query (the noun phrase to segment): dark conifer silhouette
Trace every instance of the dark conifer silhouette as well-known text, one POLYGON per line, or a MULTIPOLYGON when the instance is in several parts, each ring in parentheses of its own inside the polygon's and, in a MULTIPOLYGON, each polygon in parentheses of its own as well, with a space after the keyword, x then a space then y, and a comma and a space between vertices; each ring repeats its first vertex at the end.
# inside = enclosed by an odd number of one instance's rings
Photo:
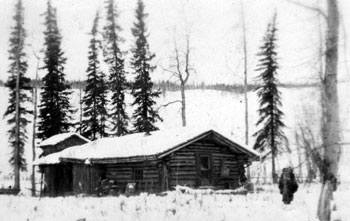
POLYGON ((155 125, 157 120, 162 120, 157 112, 154 108, 155 102, 155 98, 159 97, 161 91, 153 91, 153 84, 150 77, 151 72, 156 68, 151 65, 151 60, 156 56, 150 52, 147 40, 148 35, 145 20, 149 14, 144 13, 145 6, 143 1, 139 0, 137 4, 136 15, 136 21, 132 29, 132 33, 136 40, 135 46, 132 50, 133 55, 131 64, 135 75, 136 75, 135 80, 132 85, 132 94, 135 99, 132 105, 136 107, 133 115, 135 132, 146 132, 147 134, 158 129, 155 125))
POLYGON ((14 189, 20 189, 20 170, 26 170, 26 161, 23 155, 24 153, 24 145, 28 137, 26 128, 29 122, 28 118, 32 113, 32 111, 27 109, 25 105, 32 101, 29 94, 32 89, 30 82, 30 79, 25 76, 28 67, 26 57, 24 50, 24 43, 26 35, 24 27, 24 9, 22 4, 22 0, 18 0, 15 6, 14 27, 13 25, 10 40, 10 48, 9 53, 10 67, 8 73, 10 74, 6 83, 5 86, 9 88, 10 95, 9 96, 9 104, 3 116, 7 118, 7 122, 12 128, 8 131, 9 137, 9 142, 13 150, 13 154, 9 161, 14 167, 15 182, 14 189))
POLYGON ((52 7, 50 0, 47 3, 47 10, 45 14, 45 22, 46 30, 44 31, 45 39, 44 45, 45 45, 44 69, 46 70, 46 75, 43 77, 42 82, 41 103, 39 107, 39 116, 40 120, 38 130, 39 128, 38 138, 45 139, 57 134, 69 131, 70 126, 73 126, 72 119, 72 115, 74 112, 69 101, 69 97, 72 92, 70 90, 70 85, 65 81, 64 66, 66 62, 66 58, 64 58, 64 54, 61 48, 61 36, 57 24, 57 13, 56 9, 52 7))
POLYGON ((92 140, 94 140, 100 137, 105 137, 108 135, 106 131, 107 127, 106 123, 107 109, 107 98, 108 88, 106 83, 105 74, 101 71, 100 67, 99 56, 101 48, 101 42, 98 37, 98 33, 99 13, 97 13, 93 23, 93 27, 91 33, 92 38, 90 42, 88 59, 87 78, 85 90, 85 94, 82 101, 83 107, 83 119, 80 130, 82 134, 92 140))
POLYGON ((281 94, 278 89, 277 71, 278 67, 276 48, 276 13, 268 26, 261 51, 258 55, 260 57, 258 67, 256 70, 260 72, 258 79, 260 80, 259 85, 256 90, 259 99, 260 107, 258 111, 260 118, 256 124, 257 125, 262 127, 253 135, 256 136, 256 141, 253 148, 260 151, 270 150, 272 155, 272 171, 274 184, 278 181, 275 172, 275 157, 277 153, 281 148, 282 144, 287 140, 282 129, 285 125, 282 120, 283 113, 280 109, 281 105, 281 94))
POLYGON ((104 37, 106 43, 104 52, 105 60, 109 67, 109 86, 112 93, 111 102, 111 107, 112 105, 110 116, 112 120, 112 134, 116 136, 120 136, 124 135, 128 133, 128 121, 129 119, 125 111, 126 106, 125 103, 125 93, 128 87, 128 84, 125 77, 126 72, 125 71, 123 53, 120 48, 119 43, 123 41, 119 34, 121 27, 117 23, 117 19, 118 15, 114 1, 115 0, 106 0, 107 19, 107 23, 104 29, 104 37))

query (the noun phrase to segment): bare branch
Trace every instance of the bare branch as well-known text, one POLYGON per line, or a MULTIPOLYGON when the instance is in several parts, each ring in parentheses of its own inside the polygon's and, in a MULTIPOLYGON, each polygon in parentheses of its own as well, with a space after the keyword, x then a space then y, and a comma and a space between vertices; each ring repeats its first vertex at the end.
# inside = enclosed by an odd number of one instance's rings
POLYGON ((189 49, 190 41, 190 34, 188 30, 186 32, 186 48, 185 65, 185 71, 186 75, 184 81, 185 84, 188 80, 190 74, 189 73, 189 63, 190 47, 189 49))
MULTIPOLYGON (((342 15, 340 18, 343 31, 344 47, 343 45, 344 55, 345 60, 346 60, 348 52, 347 54, 347 32, 343 17, 342 15)), ((349 63, 345 62, 345 69, 347 74, 349 75, 349 69, 348 64, 349 63)))
POLYGON ((320 8, 307 5, 303 4, 304 3, 297 2, 293 0, 285 0, 288 2, 304 8, 307 9, 314 11, 320 14, 321 15, 327 20, 327 16, 328 17, 325 12, 320 9, 320 8))
MULTIPOLYGON (((316 164, 321 172, 324 167, 324 163, 322 159, 320 154, 315 147, 312 147, 309 141, 309 139, 307 139, 305 133, 305 129, 301 126, 299 126, 299 127, 304 144, 304 146, 307 152, 311 154, 313 162, 316 164)), ((311 133, 310 136, 312 136, 311 133)))
POLYGON ((177 103, 182 103, 182 101, 180 100, 174 100, 176 101, 172 101, 162 105, 158 108, 158 110, 163 107, 165 108, 166 107, 172 104, 177 103))
POLYGON ((179 51, 177 45, 176 36, 175 38, 175 34, 174 32, 174 37, 173 39, 174 43, 175 57, 176 65, 176 69, 178 74, 178 78, 179 78, 182 83, 183 81, 183 79, 181 70, 180 66, 181 66, 179 51))
POLYGON ((170 73, 176 77, 178 77, 178 73, 174 71, 170 70, 172 69, 164 68, 162 65, 158 64, 158 67, 159 65, 162 69, 162 70, 170 73))

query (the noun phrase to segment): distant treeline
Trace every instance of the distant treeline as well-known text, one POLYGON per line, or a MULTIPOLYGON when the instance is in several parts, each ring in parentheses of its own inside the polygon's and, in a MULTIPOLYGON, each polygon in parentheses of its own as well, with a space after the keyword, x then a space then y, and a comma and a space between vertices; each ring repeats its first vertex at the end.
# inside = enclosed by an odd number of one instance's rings
MULTIPOLYGON (((196 84, 190 83, 185 86, 186 90, 199 90, 197 89, 206 90, 214 90, 232 92, 239 93, 243 93, 244 91, 244 85, 240 84, 227 84, 221 83, 211 84, 207 84, 203 82, 199 83, 201 84, 196 84)), ((180 89, 180 85, 176 83, 169 81, 162 81, 158 82, 155 82, 153 87, 161 89, 163 91, 179 91, 180 89)), ((298 88, 315 87, 319 85, 316 83, 308 83, 306 84, 280 84, 279 86, 283 88, 298 88)), ((72 88, 84 88, 85 86, 85 82, 83 81, 70 81, 72 88)), ((259 86, 256 84, 248 84, 248 91, 252 91, 259 86)))
MULTIPOLYGON (((206 84, 202 82, 203 83, 197 84, 188 84, 185 86, 186 90, 199 90, 197 89, 206 90, 215 90, 233 92, 239 93, 243 93, 244 91, 244 87, 245 86, 236 84, 234 85, 224 84, 220 83, 214 84, 206 84)), ((154 84, 155 88, 159 88, 163 91, 179 91, 180 89, 180 85, 173 82, 167 81, 162 81, 154 84)), ((258 86, 254 85, 249 84, 248 87, 249 92, 258 86)))
MULTIPOLYGON (((197 84, 187 84, 186 87, 187 90, 199 90, 197 89, 206 90, 214 90, 232 92, 239 93, 243 93, 244 91, 244 86, 239 84, 225 84, 221 83, 213 84, 206 84, 202 82, 203 83, 197 84)), ((163 91, 179 91, 180 89, 180 85, 176 83, 169 81, 162 81, 154 83, 154 87, 157 88, 161 89, 163 91)), ((316 83, 294 84, 289 84, 291 83, 287 84, 280 84, 279 86, 283 88, 298 88, 315 87, 319 85, 316 83)), ((69 82, 72 86, 73 89, 85 88, 86 82, 84 81, 77 81, 73 80, 75 81, 69 81, 69 82)), ((42 83, 41 82, 40 80, 32 80, 33 87, 34 86, 40 87, 42 83)), ((250 91, 254 90, 257 86, 256 84, 249 84, 248 87, 248 91, 250 91)), ((4 86, 4 82, 0 80, 0 86, 4 86)))

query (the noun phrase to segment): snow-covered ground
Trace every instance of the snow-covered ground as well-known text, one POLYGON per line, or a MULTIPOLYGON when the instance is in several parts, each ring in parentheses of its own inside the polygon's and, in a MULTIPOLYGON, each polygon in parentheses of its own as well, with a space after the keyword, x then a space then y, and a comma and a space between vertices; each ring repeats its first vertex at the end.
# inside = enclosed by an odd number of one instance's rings
MULTIPOLYGON (((152 194, 143 193, 138 196, 134 196, 104 197, 100 198, 88 196, 76 196, 51 198, 47 197, 43 198, 35 198, 24 195, 16 196, 12 196, 0 195, 0 220, 11 220, 15 221, 20 220, 33 220, 37 221, 56 220, 70 220, 74 221, 81 220, 87 221, 94 220, 155 220, 194 220, 192 221, 202 220, 215 221, 234 220, 251 221, 264 220, 303 221, 317 221, 316 215, 318 198, 320 189, 320 184, 300 184, 298 191, 294 194, 294 199, 290 205, 286 205, 282 203, 282 198, 276 185, 266 185, 255 187, 255 192, 244 195, 239 195, 221 194, 206 190, 196 191, 185 193, 178 191, 174 191, 168 192, 166 196, 159 196, 152 194)), ((350 194, 350 188, 345 186, 340 186, 340 188, 335 194, 335 199, 336 203, 332 207, 332 221, 350 221, 350 204, 349 200, 350 194)))
POLYGON ((160 196, 144 194, 137 196, 127 197, 123 196, 117 197, 105 197, 101 198, 89 197, 82 197, 32 198, 20 196, 0 196, 0 210, 1 214, 6 214, 6 220, 74 220, 85 219, 86 221, 95 220, 186 220, 206 220, 210 221, 219 220, 239 220, 246 221, 269 220, 298 221, 314 221, 316 212, 317 198, 320 189, 316 185, 306 186, 301 185, 299 190, 295 195, 294 201, 288 206, 283 204, 277 188, 273 186, 262 186, 265 190, 258 193, 254 193, 245 195, 224 195, 205 192, 201 193, 197 192, 187 194, 183 194, 175 191, 169 192, 167 196, 160 196))

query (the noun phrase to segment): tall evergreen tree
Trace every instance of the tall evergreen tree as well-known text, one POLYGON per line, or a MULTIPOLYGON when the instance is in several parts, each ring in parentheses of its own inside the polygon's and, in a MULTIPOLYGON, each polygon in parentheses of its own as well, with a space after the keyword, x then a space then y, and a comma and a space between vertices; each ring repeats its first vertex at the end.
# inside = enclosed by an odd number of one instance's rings
POLYGON ((86 82, 85 94, 82 101, 84 107, 83 110, 83 115, 84 119, 81 123, 81 131, 83 135, 93 140, 97 139, 99 137, 106 137, 107 135, 106 131, 107 125, 106 126, 107 106, 107 95, 108 89, 104 73, 100 70, 99 53, 101 46, 101 42, 98 38, 98 33, 99 13, 97 13, 93 23, 93 27, 91 32, 92 38, 90 42, 88 60, 89 60, 88 64, 87 73, 88 78, 86 82))
POLYGON ((51 0, 48 0, 47 5, 47 10, 45 14, 45 22, 46 30, 44 31, 45 39, 44 45, 46 46, 43 69, 46 69, 46 75, 42 78, 43 83, 41 95, 41 100, 39 116, 40 120, 38 129, 39 129, 38 138, 45 139, 49 137, 63 132, 67 132, 73 124, 71 122, 74 111, 69 101, 69 96, 72 92, 70 89, 70 85, 65 81, 64 66, 66 62, 66 58, 64 58, 64 54, 61 48, 61 42, 62 38, 59 32, 57 21, 57 11, 51 4, 51 0))
POLYGON ((260 118, 257 123, 256 126, 263 125, 254 135, 256 138, 254 149, 261 151, 267 149, 271 149, 272 161, 272 173, 273 181, 276 182, 275 163, 275 157, 277 153, 281 148, 282 144, 287 140, 282 129, 285 125, 282 120, 283 113, 280 109, 281 105, 281 94, 278 89, 277 84, 278 83, 277 76, 278 63, 277 63, 276 40, 276 13, 268 26, 263 45, 261 48, 261 52, 257 54, 260 56, 258 67, 256 70, 260 72, 258 78, 261 82, 256 90, 259 98, 260 107, 258 111, 260 118))
POLYGON ((114 1, 115 0, 106 0, 107 22, 104 28, 104 35, 106 44, 104 53, 105 55, 105 61, 109 67, 109 86, 112 93, 111 102, 112 109, 110 115, 112 122, 113 126, 112 130, 114 136, 120 136, 124 135, 128 133, 128 121, 129 119, 125 111, 126 106, 125 103, 125 93, 128 87, 128 84, 125 77, 126 72, 125 71, 123 53, 120 48, 119 43, 123 41, 118 32, 121 32, 121 27, 117 23, 117 19, 118 15, 114 1))
POLYGON ((153 99, 159 97, 161 91, 153 91, 153 84, 150 77, 151 72, 156 68, 151 65, 151 61, 155 56, 155 54, 151 53, 149 49, 149 45, 147 41, 147 37, 148 35, 145 20, 149 14, 144 13, 145 6, 142 0, 138 0, 136 11, 136 21, 132 29, 132 33, 136 40, 135 46, 132 50, 133 55, 131 64, 136 75, 135 80, 133 83, 131 92, 135 99, 132 105, 136 107, 136 108, 133 114, 135 132, 145 132, 148 134, 152 131, 159 129, 154 125, 157 120, 162 120, 157 111, 153 107, 156 102, 153 99))
POLYGON ((9 52, 10 68, 8 72, 10 75, 5 85, 9 88, 10 93, 9 98, 9 104, 3 116, 8 118, 7 122, 12 128, 8 131, 9 137, 9 141, 13 149, 13 155, 10 159, 10 163, 14 166, 15 184, 14 189, 20 189, 20 170, 26 170, 26 161, 23 156, 24 152, 24 145, 28 137, 26 128, 29 122, 28 118, 32 113, 32 111, 26 108, 26 103, 31 102, 30 93, 32 89, 30 82, 30 79, 25 76, 28 67, 26 58, 26 54, 24 51, 24 41, 26 36, 26 32, 24 28, 24 9, 22 4, 22 0, 18 0, 15 6, 15 15, 13 18, 15 23, 12 29, 10 40, 10 48, 9 52))

